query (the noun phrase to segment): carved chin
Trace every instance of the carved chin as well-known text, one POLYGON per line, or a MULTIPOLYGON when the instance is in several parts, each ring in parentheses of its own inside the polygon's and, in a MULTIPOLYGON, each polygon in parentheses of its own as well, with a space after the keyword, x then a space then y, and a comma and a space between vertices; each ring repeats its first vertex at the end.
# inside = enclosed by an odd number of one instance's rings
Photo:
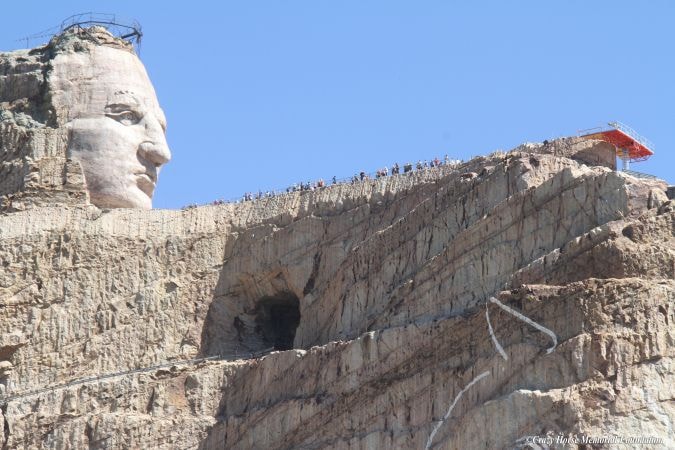
POLYGON ((149 199, 152 199, 155 187, 155 182, 147 175, 143 174, 141 175, 137 175, 137 179, 136 184, 139 190, 143 192, 149 199))
POLYGON ((98 192, 90 192, 90 199, 91 203, 100 208, 129 208, 152 209, 152 198, 140 189, 136 188, 137 189, 131 189, 122 193, 98 192))

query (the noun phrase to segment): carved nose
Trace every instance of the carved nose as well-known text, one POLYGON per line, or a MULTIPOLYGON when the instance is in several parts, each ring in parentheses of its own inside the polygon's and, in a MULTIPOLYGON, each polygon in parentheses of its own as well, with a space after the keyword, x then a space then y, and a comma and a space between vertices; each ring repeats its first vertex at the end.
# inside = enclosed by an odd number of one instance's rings
POLYGON ((139 152, 142 157, 157 167, 164 165, 171 159, 171 153, 164 139, 162 138, 161 142, 143 142, 139 147, 139 152))
POLYGON ((158 168, 168 162, 171 158, 171 154, 166 141, 164 130, 158 119, 154 115, 148 114, 144 120, 147 140, 140 144, 139 149, 140 156, 158 168))

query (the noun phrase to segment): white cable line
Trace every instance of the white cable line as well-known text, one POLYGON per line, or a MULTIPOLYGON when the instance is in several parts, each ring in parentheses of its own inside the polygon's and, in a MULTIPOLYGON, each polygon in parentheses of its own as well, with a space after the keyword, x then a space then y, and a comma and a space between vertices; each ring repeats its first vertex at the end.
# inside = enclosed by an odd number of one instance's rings
POLYGON ((157 365, 133 369, 117 372, 76 379, 67 383, 44 388, 37 390, 20 393, 0 399, 0 405, 6 404, 11 401, 40 394, 94 381, 99 381, 120 376, 136 374, 178 365, 189 365, 211 360, 220 360, 229 361, 233 358, 242 359, 246 357, 251 358, 263 357, 267 352, 275 350, 273 347, 258 351, 246 354, 222 355, 217 355, 208 357, 184 360, 175 360, 157 365))
POLYGON ((490 321, 488 309, 488 305, 486 302, 486 311, 485 311, 487 323, 489 328, 489 330, 492 340, 501 356, 502 356, 504 360, 508 360, 508 357, 502 346, 500 344, 495 335, 490 321))
POLYGON ((493 297, 490 297, 490 302, 498 305, 502 309, 518 318, 528 324, 551 337, 553 344, 550 348, 547 349, 547 354, 549 354, 556 348, 557 344, 557 337, 555 333, 549 329, 537 323, 525 316, 521 313, 501 303, 500 301, 493 297))
POLYGON ((490 371, 485 371, 476 377, 459 392, 450 406, 448 410, 442 419, 438 421, 436 425, 432 431, 427 441, 426 445, 425 450, 428 450, 431 446, 434 437, 437 432, 442 424, 448 419, 453 409, 461 397, 470 387, 481 379, 490 374, 490 371))

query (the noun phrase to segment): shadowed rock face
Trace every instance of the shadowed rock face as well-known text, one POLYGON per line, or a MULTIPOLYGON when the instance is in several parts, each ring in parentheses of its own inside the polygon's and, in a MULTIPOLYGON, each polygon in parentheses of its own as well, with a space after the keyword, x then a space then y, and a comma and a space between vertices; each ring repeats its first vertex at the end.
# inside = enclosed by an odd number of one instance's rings
POLYGON ((262 334, 264 343, 275 350, 289 350, 294 348, 294 341, 297 327, 300 321, 299 303, 297 298, 292 294, 286 293, 274 298, 265 298, 260 300, 256 317, 257 331, 262 334))
POLYGON ((95 27, 87 29, 74 29, 54 38, 47 46, 29 51, 0 54, 0 63, 5 75, 0 77, 0 141, 6 149, 2 163, 8 174, 0 193, 5 195, 5 209, 12 210, 47 204, 86 204, 87 200, 101 208, 150 208, 160 169, 171 157, 164 134, 166 123, 145 69, 129 44, 110 35, 105 29, 95 27), (87 196, 74 196, 73 191, 86 191, 87 196))
POLYGON ((0 389, 2 422, 0 444, 6 448, 341 448, 527 448, 527 437, 564 434, 654 436, 672 448, 674 419, 675 215, 663 183, 643 180, 546 152, 561 147, 576 155, 576 143, 559 143, 475 159, 464 164, 236 204, 200 207, 183 211, 101 210, 77 207, 44 207, 0 215, 0 389), (154 367, 161 363, 216 355, 228 359, 154 367), (279 348, 263 357, 235 359, 270 347, 279 348))

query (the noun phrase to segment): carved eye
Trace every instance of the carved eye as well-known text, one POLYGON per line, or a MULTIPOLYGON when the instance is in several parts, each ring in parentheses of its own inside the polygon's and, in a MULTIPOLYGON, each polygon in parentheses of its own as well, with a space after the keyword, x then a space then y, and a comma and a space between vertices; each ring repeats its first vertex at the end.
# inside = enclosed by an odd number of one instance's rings
POLYGON ((126 126, 133 125, 137 123, 142 119, 142 115, 132 107, 128 105, 122 104, 111 104, 106 107, 106 115, 111 118, 117 121, 126 126))
POLYGON ((127 110, 126 111, 116 112, 111 112, 107 113, 107 116, 112 118, 116 120, 124 125, 133 125, 139 122, 140 118, 136 112, 127 110))

